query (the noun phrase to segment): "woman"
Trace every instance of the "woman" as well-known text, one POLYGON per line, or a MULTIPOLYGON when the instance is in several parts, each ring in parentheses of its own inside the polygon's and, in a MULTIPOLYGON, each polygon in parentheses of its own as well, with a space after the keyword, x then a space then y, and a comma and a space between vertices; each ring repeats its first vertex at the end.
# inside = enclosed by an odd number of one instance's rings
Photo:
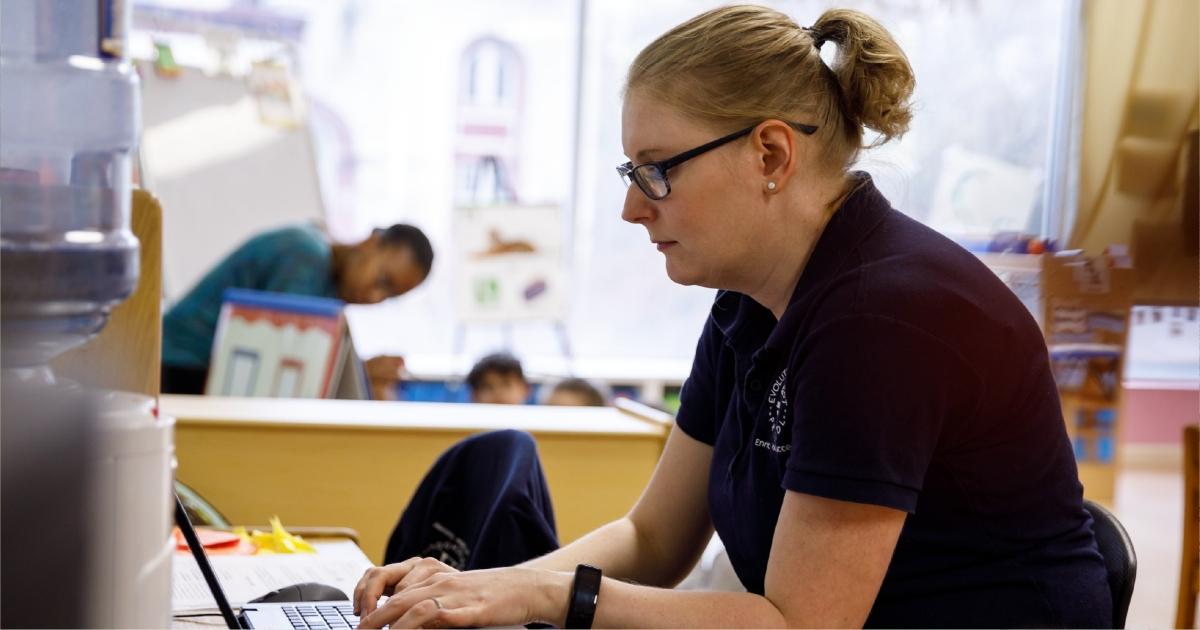
POLYGON ((857 11, 829 10, 809 29, 766 7, 733 6, 707 12, 669 31, 642 51, 633 64, 626 85, 622 135, 629 162, 618 169, 630 183, 622 218, 645 227, 675 282, 720 289, 700 340, 674 429, 650 485, 628 515, 553 553, 513 568, 456 573, 427 558, 369 570, 354 594, 365 627, 478 626, 542 621, 607 627, 1104 626, 1110 622, 1111 603, 1039 329, 1017 299, 971 254, 891 208, 865 173, 849 172, 868 127, 884 142, 905 133, 914 79, 906 57, 883 27, 857 11), (692 567, 714 527, 748 593, 669 591, 692 567), (597 566, 605 576, 596 591, 582 562, 597 566), (831 68, 818 53, 827 41, 838 48, 831 68), (377 609, 379 595, 395 594, 377 609))

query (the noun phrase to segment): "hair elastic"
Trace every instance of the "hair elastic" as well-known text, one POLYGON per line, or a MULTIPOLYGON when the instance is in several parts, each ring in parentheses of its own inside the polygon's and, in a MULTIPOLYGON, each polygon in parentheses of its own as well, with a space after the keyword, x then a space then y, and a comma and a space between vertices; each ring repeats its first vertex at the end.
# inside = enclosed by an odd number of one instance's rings
POLYGON ((814 26, 810 26, 808 27, 803 27, 802 30, 808 33, 813 42, 814 47, 819 50, 825 42, 826 38, 820 35, 814 26))

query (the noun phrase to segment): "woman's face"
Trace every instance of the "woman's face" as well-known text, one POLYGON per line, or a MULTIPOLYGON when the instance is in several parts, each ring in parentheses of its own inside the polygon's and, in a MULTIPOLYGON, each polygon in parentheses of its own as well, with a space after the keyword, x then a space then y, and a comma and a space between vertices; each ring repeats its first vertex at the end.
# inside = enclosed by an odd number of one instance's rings
MULTIPOLYGON (((670 194, 662 200, 652 200, 634 183, 628 187, 622 214, 624 220, 645 226, 653 245, 664 255, 668 275, 675 283, 736 290, 744 281, 754 244, 753 234, 760 234, 762 215, 755 206, 762 177, 754 177, 754 157, 746 139, 742 138, 691 159, 669 170, 670 194)), ((718 138, 730 130, 714 130, 690 120, 671 108, 631 89, 626 95, 622 119, 622 141, 625 154, 636 165, 668 158, 718 138)))

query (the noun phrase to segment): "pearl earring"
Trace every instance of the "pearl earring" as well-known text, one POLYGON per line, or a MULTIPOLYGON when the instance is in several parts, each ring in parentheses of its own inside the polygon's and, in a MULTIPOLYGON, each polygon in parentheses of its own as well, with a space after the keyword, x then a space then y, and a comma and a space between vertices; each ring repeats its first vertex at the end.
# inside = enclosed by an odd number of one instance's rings
POLYGON ((767 183, 767 189, 772 191, 776 189, 776 185, 775 182, 771 181, 767 183))

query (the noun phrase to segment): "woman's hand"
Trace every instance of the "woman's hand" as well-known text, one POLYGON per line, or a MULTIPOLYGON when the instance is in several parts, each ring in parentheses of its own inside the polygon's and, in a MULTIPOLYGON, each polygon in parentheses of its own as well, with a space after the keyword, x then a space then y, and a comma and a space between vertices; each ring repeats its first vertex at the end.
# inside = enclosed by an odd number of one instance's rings
POLYGON ((385 625, 395 628, 424 628, 475 627, 524 624, 536 620, 561 623, 565 617, 571 574, 518 567, 459 572, 433 559, 414 558, 401 563, 370 569, 355 589, 354 601, 361 628, 379 628, 385 625), (375 602, 382 594, 392 594, 384 604, 376 609, 375 602))
POLYGON ((457 570, 433 558, 412 557, 402 562, 368 569, 355 587, 353 598, 354 614, 363 618, 375 610, 377 601, 382 596, 397 593, 414 584, 425 580, 435 574, 457 572, 457 570))

